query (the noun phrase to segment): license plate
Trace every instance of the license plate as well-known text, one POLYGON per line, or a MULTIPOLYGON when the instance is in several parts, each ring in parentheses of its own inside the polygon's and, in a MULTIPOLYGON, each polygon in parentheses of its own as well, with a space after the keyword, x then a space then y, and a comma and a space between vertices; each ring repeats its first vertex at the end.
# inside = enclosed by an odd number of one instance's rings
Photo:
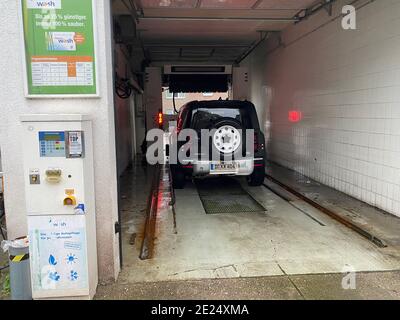
POLYGON ((239 164, 235 162, 223 163, 224 162, 220 163, 211 164, 210 171, 210 173, 216 173, 214 174, 221 173, 229 173, 233 172, 233 173, 237 171, 239 167, 239 164))

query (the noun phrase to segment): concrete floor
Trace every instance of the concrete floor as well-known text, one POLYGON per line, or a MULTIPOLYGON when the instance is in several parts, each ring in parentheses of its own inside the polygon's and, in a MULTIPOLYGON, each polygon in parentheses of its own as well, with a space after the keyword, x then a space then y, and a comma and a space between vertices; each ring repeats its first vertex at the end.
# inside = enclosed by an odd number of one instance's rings
POLYGON ((322 206, 333 211, 343 218, 350 221, 386 243, 390 247, 400 249, 400 218, 387 213, 382 210, 354 198, 344 193, 321 184, 296 172, 273 163, 267 163, 267 173, 308 198, 322 206))
POLYGON ((324 274, 306 275, 258 277, 223 279, 212 279, 177 281, 132 283, 124 284, 118 283, 106 286, 99 286, 96 299, 147 300, 265 300, 360 300, 368 299, 375 300, 400 300, 400 272, 374 272, 370 273, 358 273, 356 277, 356 289, 344 290, 341 285, 343 274, 324 274))
MULTIPOLYGON (((248 188, 248 192, 268 210, 264 213, 206 215, 195 187, 189 183, 184 190, 176 190, 176 230, 174 226, 174 219, 171 209, 168 205, 163 205, 159 213, 155 245, 155 259, 143 261, 138 259, 138 250, 131 247, 129 257, 125 257, 125 267, 119 279, 124 283, 217 278, 258 277, 290 274, 339 273, 349 267, 357 271, 384 271, 400 269, 400 258, 380 248, 306 204, 299 204, 301 211, 265 188, 264 187, 248 188)), ((137 236, 138 243, 142 237, 137 236)))
MULTIPOLYGON (((4 283, 9 272, 9 269, 5 269, 5 270, 0 271, 0 300, 9 298, 8 297, 8 293, 7 293, 3 290, 4 284, 4 283)), ((4 253, 0 248, 0 267, 5 266, 8 264, 8 254, 4 253)), ((2 239, 0 236, 0 243, 2 239)))
POLYGON ((144 169, 137 164, 123 179, 124 186, 122 190, 124 268, 117 283, 99 287, 97 298, 161 299, 168 298, 178 299, 193 298, 237 299, 244 298, 272 299, 333 298, 370 298, 399 299, 399 273, 394 270, 400 270, 400 253, 389 248, 380 248, 302 201, 289 203, 263 187, 250 188, 241 180, 244 189, 268 210, 263 213, 250 213, 207 215, 204 210, 196 188, 191 182, 182 190, 176 190, 176 216, 169 205, 170 195, 165 185, 159 202, 154 259, 143 261, 138 258, 144 227, 146 202, 152 175, 151 169, 144 169), (355 290, 342 290, 341 285, 343 271, 356 270, 360 286, 355 290), (130 243, 134 237, 135 243, 130 243))

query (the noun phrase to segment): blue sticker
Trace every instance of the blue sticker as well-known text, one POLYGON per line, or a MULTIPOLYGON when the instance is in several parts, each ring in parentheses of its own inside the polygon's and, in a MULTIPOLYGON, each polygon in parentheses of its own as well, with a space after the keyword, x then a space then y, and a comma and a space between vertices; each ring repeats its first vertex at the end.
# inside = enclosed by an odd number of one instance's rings
POLYGON ((52 255, 50 255, 49 260, 48 260, 50 265, 54 265, 53 266, 57 265, 57 262, 54 256, 52 255))
POLYGON ((60 275, 56 272, 50 272, 49 275, 49 279, 53 281, 58 282, 60 279, 60 275))
POLYGON ((75 264, 77 259, 76 255, 71 253, 69 255, 68 253, 66 260, 67 260, 67 264, 75 264))
POLYGON ((78 273, 75 271, 71 270, 70 273, 70 280, 72 281, 76 281, 78 278, 78 273))
POLYGON ((80 215, 86 214, 85 213, 85 205, 83 204, 79 204, 78 206, 74 208, 74 210, 75 214, 80 215))

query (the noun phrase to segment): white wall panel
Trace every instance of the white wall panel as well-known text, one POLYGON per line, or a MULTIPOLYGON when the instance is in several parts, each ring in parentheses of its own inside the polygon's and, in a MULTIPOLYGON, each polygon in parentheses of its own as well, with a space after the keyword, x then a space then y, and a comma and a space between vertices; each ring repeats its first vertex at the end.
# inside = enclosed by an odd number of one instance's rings
MULTIPOLYGON (((269 111, 264 118, 264 127, 269 129, 268 154, 271 160, 293 169, 314 179, 394 214, 400 216, 400 1, 394 0, 374 1, 357 12, 357 30, 342 30, 340 18, 313 32, 308 33, 330 19, 324 11, 302 23, 290 27, 283 32, 283 41, 287 46, 266 54, 271 48, 259 48, 246 62, 254 67, 250 69, 259 74, 251 77, 263 80, 252 84, 253 100, 260 101, 264 90, 269 94, 261 100, 262 108, 269 111), (302 113, 302 121, 295 123, 289 122, 288 115, 289 110, 296 110, 302 113)), ((348 1, 339 1, 334 9, 336 16, 348 1)))

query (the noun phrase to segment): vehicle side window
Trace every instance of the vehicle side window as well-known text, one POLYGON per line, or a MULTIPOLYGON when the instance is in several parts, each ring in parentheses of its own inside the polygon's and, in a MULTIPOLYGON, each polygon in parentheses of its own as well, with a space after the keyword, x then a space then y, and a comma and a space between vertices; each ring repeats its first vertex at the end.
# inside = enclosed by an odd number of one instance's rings
POLYGON ((183 128, 184 115, 185 113, 186 108, 181 108, 179 111, 178 115, 177 124, 177 131, 180 132, 183 128))
POLYGON ((178 125, 179 130, 184 129, 186 124, 186 120, 189 109, 188 107, 184 107, 183 109, 182 107, 179 113, 177 127, 178 125))

